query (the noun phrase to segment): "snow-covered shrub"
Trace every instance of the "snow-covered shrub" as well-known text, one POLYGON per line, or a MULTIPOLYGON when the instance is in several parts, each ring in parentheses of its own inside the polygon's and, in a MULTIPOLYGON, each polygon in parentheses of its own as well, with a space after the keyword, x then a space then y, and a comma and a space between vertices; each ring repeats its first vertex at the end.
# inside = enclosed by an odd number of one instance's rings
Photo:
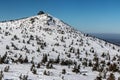
POLYGON ((47 71, 46 70, 42 73, 45 75, 47 75, 47 71))
POLYGON ((13 39, 14 38, 16 40, 20 39, 16 36, 18 35, 14 35, 13 39))
POLYGON ((75 48, 74 47, 70 47, 69 52, 71 53, 75 53, 75 48))
POLYGON ((115 80, 115 77, 113 73, 110 73, 109 78, 108 76, 107 80, 115 80))
POLYGON ((87 67, 88 63, 87 61, 89 60, 86 58, 84 58, 83 62, 82 60, 82 65, 86 67, 87 67))
POLYGON ((0 63, 5 63, 5 59, 7 58, 7 52, 2 56, 0 61, 2 61, 0 63))
POLYGON ((57 60, 56 58, 55 63, 59 63, 60 61, 60 55, 58 55, 57 60))
POLYGON ((92 70, 95 71, 97 71, 99 66, 99 65, 100 64, 97 63, 93 64, 92 70))
POLYGON ((2 80, 4 76, 3 71, 0 71, 0 80, 2 80))
POLYGON ((28 80, 28 75, 22 75, 22 73, 19 77, 20 80, 28 80))
POLYGON ((19 48, 12 42, 11 41, 11 45, 14 49, 15 50, 19 50, 19 48))
POLYGON ((93 64, 91 60, 89 60, 88 66, 91 67, 93 66, 93 64))
POLYGON ((0 54, 0 64, 2 64, 2 58, 0 54))
POLYGON ((53 67, 52 63, 48 62, 46 65, 46 68, 49 69, 53 68, 53 67))
POLYGON ((23 38, 23 43, 25 43, 25 40, 23 38))
POLYGON ((73 61, 71 60, 66 60, 62 59, 60 64, 63 65, 72 65, 73 63, 73 61))
POLYGON ((118 80, 120 80, 120 77, 118 77, 118 80))
POLYGON ((30 40, 29 41, 28 39, 27 44, 30 44, 30 40))
POLYGON ((28 40, 34 40, 34 36, 32 35, 30 35, 30 39, 28 40))
POLYGON ((20 55, 17 61, 18 62, 23 63, 24 61, 23 57, 21 56, 23 55, 20 55))
POLYGON ((35 68, 35 64, 33 62, 31 67, 30 70, 31 71, 33 71, 33 68, 35 68))
POLYGON ((95 52, 93 47, 91 47, 90 52, 93 53, 95 52))
POLYGON ((48 61, 48 57, 47 54, 43 54, 42 63, 46 63, 48 61))
POLYGON ((97 76, 95 80, 102 80, 101 76, 97 76))
POLYGON ((80 66, 79 65, 77 66, 76 64, 72 70, 72 72, 79 73, 80 71, 80 66))
POLYGON ((11 67, 7 66, 4 68, 4 72, 8 72, 10 68, 11 67))
POLYGON ((113 71, 114 72, 118 71, 118 65, 115 63, 111 64, 109 66, 109 71, 113 71))
POLYGON ((37 74, 37 69, 33 68, 32 71, 33 74, 37 74))
POLYGON ((65 42, 65 40, 63 36, 61 38, 61 42, 65 42))
POLYGON ((37 64, 37 68, 40 68, 41 64, 40 62, 37 64))
POLYGON ((66 74, 66 70, 64 69, 62 69, 62 74, 66 74))
POLYGON ((103 57, 106 57, 106 54, 103 52, 101 56, 101 57, 105 58, 103 57))
POLYGON ((32 18, 30 20, 32 25, 35 21, 35 20, 36 19, 32 18))
POLYGON ((5 36, 11 35, 9 32, 5 32, 5 36))
POLYGON ((38 46, 37 52, 40 52, 40 48, 38 46))
POLYGON ((115 61, 116 60, 116 56, 115 55, 112 59, 112 61, 115 61))
POLYGON ((71 56, 70 52, 69 54, 68 52, 67 57, 70 58, 71 56))
POLYGON ((26 56, 23 62, 24 63, 28 63, 28 57, 26 56))
POLYGON ((43 73, 45 75, 49 76, 50 74, 50 72, 45 70, 43 73))

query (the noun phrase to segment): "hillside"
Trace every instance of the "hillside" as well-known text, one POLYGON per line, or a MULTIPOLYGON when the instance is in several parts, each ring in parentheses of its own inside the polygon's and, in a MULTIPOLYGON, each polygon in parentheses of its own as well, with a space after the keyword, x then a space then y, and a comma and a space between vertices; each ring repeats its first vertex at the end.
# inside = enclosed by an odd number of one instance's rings
POLYGON ((111 79, 115 77, 116 80, 119 80, 118 78, 120 74, 120 47, 119 47, 115 45, 88 35, 76 30, 67 24, 60 20, 48 14, 43 12, 44 13, 40 13, 36 16, 20 19, 16 20, 12 20, 4 22, 0 22, 0 71, 1 69, 0 76, 0 80, 3 78, 3 80, 56 80, 106 80, 113 80, 115 79, 111 79))

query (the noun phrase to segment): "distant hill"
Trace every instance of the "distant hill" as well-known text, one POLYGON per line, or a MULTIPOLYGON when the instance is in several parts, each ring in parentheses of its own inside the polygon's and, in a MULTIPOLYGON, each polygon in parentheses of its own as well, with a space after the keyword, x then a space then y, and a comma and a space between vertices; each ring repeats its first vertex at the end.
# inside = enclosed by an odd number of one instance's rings
POLYGON ((120 34, 116 34, 104 33, 99 34, 101 33, 90 33, 90 34, 102 39, 106 40, 107 41, 115 44, 120 46, 120 34))

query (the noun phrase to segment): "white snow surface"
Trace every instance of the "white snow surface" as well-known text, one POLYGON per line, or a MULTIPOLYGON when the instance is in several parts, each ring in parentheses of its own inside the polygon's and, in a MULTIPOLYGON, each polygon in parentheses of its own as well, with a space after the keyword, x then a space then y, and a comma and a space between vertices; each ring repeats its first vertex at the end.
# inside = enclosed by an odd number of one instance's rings
MULTIPOLYGON (((6 63, 0 64, 0 70, 2 70, 4 75, 3 80, 20 80, 19 76, 22 74, 23 75, 28 75, 28 80, 93 80, 98 76, 99 72, 95 71, 92 71, 92 67, 84 67, 81 62, 79 58, 76 58, 77 49, 79 49, 80 53, 80 55, 79 53, 80 58, 86 58, 89 60, 94 58, 93 54, 97 54, 100 58, 100 60, 105 60, 104 58, 100 57, 103 53, 107 54, 109 53, 111 57, 111 58, 116 55, 120 55, 120 47, 110 43, 104 41, 94 37, 88 36, 85 34, 81 32, 76 30, 67 24, 60 20, 46 13, 47 14, 43 14, 31 17, 21 19, 17 20, 13 20, 4 22, 0 22, 0 55, 3 56, 6 52, 7 54, 7 58, 9 61, 9 63, 5 64, 6 63), (56 59, 60 54, 60 59, 71 60, 75 61, 79 64, 81 64, 80 72, 84 72, 82 73, 77 73, 77 74, 73 72, 72 71, 74 65, 71 65, 70 67, 58 64, 53 64, 54 69, 47 69, 45 65, 46 65, 46 63, 39 68, 36 68, 37 72, 37 74, 33 74, 30 70, 32 64, 30 63, 32 59, 32 57, 35 64, 35 65, 42 61, 42 57, 43 59, 43 54, 47 54, 49 55, 48 60, 51 59, 56 59), (18 59, 21 54, 24 60, 27 55, 29 63, 14 63, 11 59, 17 60, 18 59), (39 39, 41 43, 45 43, 44 49, 41 49, 41 45, 38 44, 36 39, 38 38, 39 39), (10 66, 10 68, 8 72, 4 72, 5 65, 6 66, 10 66), (49 76, 43 74, 45 70, 50 72, 49 76), (75 52, 69 52, 71 46, 75 49, 75 52), (62 74, 62 69, 66 69, 66 74, 62 74), (12 46, 12 43, 18 48, 16 49, 12 46), (10 49, 6 49, 6 45, 8 45, 10 49), (94 49, 94 53, 93 53, 89 50, 94 49), (33 37, 33 39, 30 39, 31 34, 33 37), (70 53, 71 57, 66 56, 70 53), (37 51, 38 47, 40 50, 40 52, 37 51), (14 38, 14 36, 17 36, 17 39, 14 38), (88 55, 86 57, 86 53, 87 51, 88 55), (63 37, 63 42, 62 40, 63 37)), ((120 74, 116 72, 115 73, 116 80, 120 74)), ((108 72, 107 75, 108 76, 110 72, 108 72)), ((105 80, 107 79, 102 79, 105 80)))

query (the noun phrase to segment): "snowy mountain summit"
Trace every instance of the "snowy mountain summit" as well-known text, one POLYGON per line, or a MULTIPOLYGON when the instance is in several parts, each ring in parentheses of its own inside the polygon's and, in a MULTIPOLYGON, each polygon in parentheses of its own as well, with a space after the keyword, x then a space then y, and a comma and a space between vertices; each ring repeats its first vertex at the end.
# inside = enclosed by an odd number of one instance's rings
POLYGON ((42 11, 40 11, 37 16, 36 16, 14 20, 0 22, 0 75, 0 80, 120 80, 120 47, 115 45, 99 39, 88 35, 76 30, 67 24, 60 20, 42 11))

